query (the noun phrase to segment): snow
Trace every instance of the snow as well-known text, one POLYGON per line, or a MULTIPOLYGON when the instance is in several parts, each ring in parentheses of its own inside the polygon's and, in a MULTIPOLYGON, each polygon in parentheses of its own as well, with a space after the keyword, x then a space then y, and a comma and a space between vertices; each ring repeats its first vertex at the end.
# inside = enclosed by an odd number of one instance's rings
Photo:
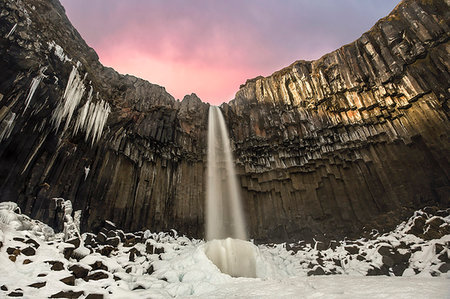
POLYGON ((53 49, 54 49, 54 53, 59 59, 59 60, 63 62, 72 61, 64 52, 63 48, 57 44, 53 41, 49 42, 48 43, 48 47, 50 51, 53 49))
MULTIPOLYGON (((18 288, 22 289, 25 298, 46 298, 61 291, 83 291, 82 299, 89 294, 102 294, 107 298, 168 298, 175 297, 226 298, 232 297, 247 298, 435 298, 448 298, 450 294, 450 275, 446 274, 436 277, 429 275, 438 264, 435 252, 436 244, 447 244, 445 248, 447 255, 450 236, 444 236, 440 239, 426 241, 406 233, 411 226, 411 221, 403 223, 392 232, 379 236, 375 240, 342 241, 336 248, 319 251, 316 244, 305 244, 295 253, 284 244, 257 245, 239 240, 218 240, 207 242, 180 236, 173 231, 169 233, 145 231, 139 234, 145 240, 129 246, 121 243, 107 256, 82 243, 76 250, 77 254, 67 259, 63 256, 65 248, 75 246, 64 242, 74 231, 79 232, 80 211, 74 211, 69 201, 58 199, 65 213, 65 228, 65 233, 56 234, 47 225, 21 214, 15 203, 0 203, 0 241, 3 245, 0 249, 0 269, 8 269, 8 275, 0 275, 0 286, 5 285, 9 291, 0 291, 1 297, 18 288), (418 248, 410 257, 410 268, 406 269, 402 277, 376 276, 364 276, 368 267, 382 262, 377 248, 407 241, 418 248), (216 252, 229 251, 221 259, 242 255, 250 259, 257 278, 235 277, 223 273, 208 257, 211 251, 216 252), (327 270, 337 266, 327 263, 332 258, 340 260, 344 266, 336 271, 341 274, 322 276, 307 276, 309 263, 317 263, 319 252, 323 263, 323 268, 327 270), (94 280, 75 279, 75 286, 65 284, 59 280, 71 275, 70 267, 76 265, 89 270, 89 275, 104 273, 106 278, 94 280), (30 245, 28 238, 39 244, 35 255, 18 254, 14 263, 6 252, 8 248, 17 248, 22 250, 30 245), (362 261, 355 259, 344 249, 349 246, 357 247, 367 260, 362 261), (51 270, 53 261, 61 261, 64 269, 59 271, 51 270), (37 282, 47 282, 42 288, 34 288, 29 286, 37 282), (101 263, 107 270, 93 268, 96 263, 101 263), (132 249, 139 253, 130 258, 132 249), (413 267, 423 269, 418 275, 413 267), (164 249, 163 253, 157 253, 155 248, 164 249)), ((239 264, 231 259, 233 267, 239 264)), ((82 234, 85 241, 88 234, 82 234)))

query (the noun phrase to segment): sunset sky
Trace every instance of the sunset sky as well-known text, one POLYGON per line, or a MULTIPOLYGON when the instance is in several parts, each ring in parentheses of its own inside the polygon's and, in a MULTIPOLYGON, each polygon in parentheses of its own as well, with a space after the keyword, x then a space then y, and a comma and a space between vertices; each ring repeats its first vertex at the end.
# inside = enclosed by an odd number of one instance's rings
POLYGON ((96 50, 103 64, 114 68, 121 73, 132 74, 164 87, 176 98, 181 99, 187 94, 194 92, 204 101, 217 104, 231 100, 238 89, 246 80, 260 75, 267 76, 299 59, 313 60, 356 39, 373 26, 378 19, 385 16, 398 4, 397 0, 149 0, 61 0, 71 21, 89 45, 96 50))

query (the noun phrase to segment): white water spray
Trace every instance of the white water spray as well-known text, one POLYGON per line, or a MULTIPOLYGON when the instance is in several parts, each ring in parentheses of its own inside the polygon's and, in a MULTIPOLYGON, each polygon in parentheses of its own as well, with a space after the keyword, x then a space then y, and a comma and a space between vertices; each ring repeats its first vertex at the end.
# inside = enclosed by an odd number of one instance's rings
POLYGON ((247 241, 247 236, 238 183, 234 169, 233 161, 229 139, 223 115, 218 107, 211 106, 209 110, 208 141, 207 182, 206 217, 206 236, 207 242, 204 247, 205 255, 219 268, 221 272, 236 277, 242 276, 247 277, 256 277, 256 258, 258 254, 258 247, 247 241))
POLYGON ((224 119, 219 108, 212 105, 209 110, 208 141, 207 189, 206 212, 206 238, 207 240, 232 238, 246 240, 247 237, 241 202, 240 194, 234 168, 230 144, 224 119))

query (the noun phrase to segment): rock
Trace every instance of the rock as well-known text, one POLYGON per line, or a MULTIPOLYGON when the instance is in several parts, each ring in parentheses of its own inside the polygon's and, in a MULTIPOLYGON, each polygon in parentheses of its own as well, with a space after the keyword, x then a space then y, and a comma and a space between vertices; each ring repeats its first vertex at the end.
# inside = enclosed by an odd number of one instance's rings
POLYGON ((447 251, 445 251, 441 252, 438 256, 438 258, 441 262, 450 263, 450 259, 448 255, 447 251))
POLYGON ((109 256, 114 249, 115 248, 109 245, 105 245, 107 246, 104 246, 100 249, 97 250, 97 252, 104 256, 109 256))
POLYGON ((31 239, 27 239, 25 242, 26 244, 30 244, 34 246, 34 248, 38 249, 40 247, 39 242, 38 244, 35 240, 31 239))
POLYGON ((145 290, 146 288, 141 285, 138 285, 136 286, 132 289, 133 291, 138 290, 145 290))
POLYGON ((154 270, 153 265, 150 265, 146 272, 146 273, 150 275, 153 274, 154 270))
POLYGON ((104 232, 99 232, 97 235, 97 240, 100 244, 104 244, 106 242, 107 238, 106 234, 102 233, 104 232))
POLYGON ((0 289, 3 291, 8 291, 8 289, 6 285, 2 285, 1 287, 0 285, 0 289))
POLYGON ((45 286, 46 286, 46 282, 44 281, 45 282, 40 282, 34 283, 29 285, 29 287, 37 288, 41 288, 45 286))
POLYGON ((82 291, 61 291, 57 293, 50 296, 50 298, 66 298, 73 299, 78 298, 83 295, 84 295, 84 292, 82 291))
POLYGON ((344 249, 351 254, 358 254, 359 252, 359 248, 355 246, 345 246, 344 249))
POLYGON ((450 269, 450 263, 448 262, 444 263, 437 269, 442 273, 447 273, 450 269))
POLYGON ((109 277, 107 273, 101 270, 98 270, 93 273, 89 274, 85 279, 87 281, 92 280, 96 280, 107 279, 109 277))
POLYGON ((15 291, 11 292, 7 295, 10 297, 21 297, 23 296, 23 292, 21 291, 15 291))
POLYGON ((14 241, 23 242, 25 241, 25 239, 20 237, 14 237, 13 239, 14 241))
POLYGON ((108 271, 108 269, 106 265, 105 265, 100 261, 96 261, 96 262, 90 265, 91 266, 93 271, 97 270, 101 270, 108 271))
POLYGON ((10 247, 9 246, 6 250, 7 254, 12 255, 18 255, 20 254, 20 250, 16 248, 10 247))
POLYGON ((66 247, 65 249, 64 247, 63 254, 64 256, 68 261, 72 256, 75 248, 71 247, 66 247))
POLYGON ((392 248, 387 246, 382 246, 377 249, 379 250, 377 250, 380 255, 385 256, 390 256, 392 253, 392 248))
POLYGON ((379 268, 378 268, 374 266, 368 270, 366 276, 373 276, 384 275, 389 276, 389 268, 385 265, 383 265, 379 268))
MULTIPOLYGON (((83 267, 79 265, 73 265, 67 270, 71 271, 75 278, 84 278, 88 275, 89 269, 83 267)), ((104 267, 105 269, 103 270, 107 270, 107 269, 105 265, 104 267)))
POLYGON ((391 257, 387 256, 383 256, 382 259, 382 263, 388 267, 390 267, 394 266, 395 262, 394 261, 391 257))
POLYGON ((104 297, 104 295, 103 294, 99 294, 91 293, 92 294, 88 294, 86 297, 86 299, 103 299, 104 297))
POLYGON ((38 277, 44 277, 48 275, 45 273, 41 273, 36 276, 38 277))
POLYGON ((111 246, 116 247, 118 246, 120 242, 120 238, 117 236, 116 236, 112 238, 108 238, 105 243, 111 246))
POLYGON ((62 279, 60 279, 60 281, 68 285, 73 286, 75 285, 75 277, 72 275, 69 276, 62 279))
POLYGON ((64 264, 62 262, 58 261, 45 261, 48 263, 52 265, 51 268, 52 271, 60 271, 64 270, 64 264))
POLYGON ((23 262, 24 265, 32 263, 33 262, 29 259, 25 259, 23 262))
POLYGON ((111 222, 112 221, 105 220, 103 224, 103 227, 106 229, 111 231, 112 230, 116 230, 117 228, 115 223, 111 222))
POLYGON ((74 245, 74 249, 78 248, 80 246, 81 242, 79 238, 77 237, 75 238, 73 238, 69 240, 65 241, 65 243, 68 243, 74 245))
POLYGON ((155 247, 154 250, 154 254, 161 254, 165 252, 165 251, 164 247, 155 247))
POLYGON ((395 264, 392 268, 392 270, 395 276, 402 276, 404 271, 409 267, 409 264, 405 262, 403 263, 399 263, 395 264))
POLYGON ((313 270, 309 271, 308 271, 307 275, 309 276, 314 275, 325 275, 325 272, 322 267, 318 266, 313 270))
POLYGON ((146 245, 146 253, 149 254, 153 254, 154 252, 154 247, 151 243, 147 242, 146 245))
POLYGON ((9 258, 12 262, 15 262, 16 260, 16 256, 14 255, 10 255, 9 258))

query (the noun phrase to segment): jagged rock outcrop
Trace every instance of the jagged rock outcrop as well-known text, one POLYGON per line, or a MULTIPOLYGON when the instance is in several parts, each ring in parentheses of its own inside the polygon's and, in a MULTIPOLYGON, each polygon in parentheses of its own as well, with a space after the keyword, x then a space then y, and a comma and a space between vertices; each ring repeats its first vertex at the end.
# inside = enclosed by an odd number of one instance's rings
MULTIPOLYGON (((326 234, 338 237, 360 233, 364 228, 391 228, 412 211, 431 203, 448 207, 450 197, 448 120, 449 76, 449 3, 444 0, 405 0, 387 17, 381 20, 358 40, 312 62, 299 61, 267 78, 258 77, 244 84, 230 103, 222 105, 234 148, 251 236, 261 240, 311 237, 326 234)), ((81 222, 83 230, 96 230, 105 219, 113 220, 120 227, 131 230, 175 228, 192 236, 202 236, 205 181, 207 111, 209 106, 193 94, 178 102, 161 87, 128 75, 122 75, 100 64, 94 50, 88 47, 66 17, 63 8, 57 0, 8 0, 0 3, 0 201, 16 201, 24 213, 56 226, 60 225, 61 209, 56 198, 72 200, 74 210, 81 210, 81 222)))

